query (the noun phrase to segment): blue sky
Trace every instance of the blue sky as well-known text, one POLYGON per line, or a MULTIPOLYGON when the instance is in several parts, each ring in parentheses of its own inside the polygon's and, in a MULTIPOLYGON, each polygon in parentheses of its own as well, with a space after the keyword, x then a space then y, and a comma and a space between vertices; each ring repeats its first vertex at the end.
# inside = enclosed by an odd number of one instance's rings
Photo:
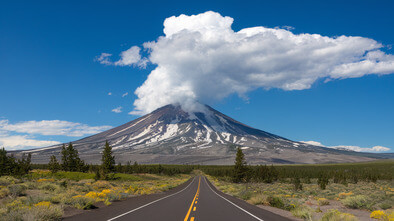
MULTIPOLYGON (((143 47, 144 42, 154 41, 163 35, 163 23, 166 18, 182 14, 196 15, 210 10, 235 19, 231 27, 234 31, 257 26, 286 28, 292 27, 290 31, 295 34, 308 33, 331 37, 342 36, 359 36, 371 39, 385 46, 379 49, 386 54, 394 54, 390 45, 394 44, 394 20, 392 13, 393 1, 327 1, 323 2, 311 1, 194 1, 146 1, 142 2, 118 1, 67 1, 55 4, 51 1, 3 1, 0 10, 0 124, 0 142, 8 149, 30 148, 60 142, 72 141, 113 126, 117 126, 139 117, 128 113, 136 108, 132 104, 138 98, 133 92, 144 83, 150 73, 158 65, 149 63, 145 69, 126 65, 104 65, 94 60, 102 53, 110 53, 112 61, 119 60, 119 54, 133 46, 143 47), (112 112, 116 107, 122 107, 122 113, 112 112), (11 148, 4 144, 16 145, 11 148)), ((334 79, 325 83, 325 77, 314 81, 309 89, 288 90, 278 87, 270 89, 258 87, 248 91, 243 99, 235 93, 206 102, 216 109, 248 125, 298 141, 316 141, 328 146, 357 146, 365 148, 381 146, 394 149, 394 74, 368 74, 358 78, 334 79)), ((141 56, 147 56, 147 52, 143 51, 141 56)))

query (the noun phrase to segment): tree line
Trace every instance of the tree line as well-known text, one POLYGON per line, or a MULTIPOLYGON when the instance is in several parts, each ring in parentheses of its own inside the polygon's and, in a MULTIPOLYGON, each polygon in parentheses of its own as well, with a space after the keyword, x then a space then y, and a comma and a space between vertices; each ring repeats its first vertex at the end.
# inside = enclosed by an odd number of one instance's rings
POLYGON ((253 166, 247 165, 244 155, 239 147, 236 154, 235 162, 233 166, 201 166, 202 171, 209 175, 230 180, 236 183, 245 182, 260 182, 271 183, 277 181, 287 183, 293 183, 296 190, 302 189, 302 183, 311 184, 311 179, 315 179, 321 189, 325 189, 330 182, 346 185, 351 182, 355 184, 360 181, 371 182, 377 182, 377 180, 392 180, 394 176, 394 161, 392 160, 362 163, 334 164, 328 165, 279 165, 273 166, 261 165, 253 166))
POLYGON ((12 155, 7 155, 7 151, 3 148, 1 149, 0 150, 0 176, 7 175, 15 175, 19 176, 23 175, 28 174, 31 169, 31 155, 30 152, 27 156, 24 154, 21 159, 17 159, 12 155))

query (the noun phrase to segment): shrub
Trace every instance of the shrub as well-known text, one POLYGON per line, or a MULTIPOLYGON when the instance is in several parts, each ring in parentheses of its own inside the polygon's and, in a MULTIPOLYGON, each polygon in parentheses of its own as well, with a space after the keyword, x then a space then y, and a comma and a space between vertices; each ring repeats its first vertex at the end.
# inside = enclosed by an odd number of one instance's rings
POLYGON ((252 192, 248 190, 243 190, 245 191, 241 191, 239 194, 239 198, 243 199, 244 200, 249 200, 251 198, 252 194, 252 192))
POLYGON ((14 184, 9 186, 8 187, 10 194, 10 196, 15 197, 25 195, 26 186, 18 184, 14 184))
POLYGON ((269 196, 271 197, 268 197, 268 201, 271 206, 279 208, 284 208, 284 204, 285 205, 282 199, 283 198, 273 196, 269 196))
POLYGON ((9 195, 10 193, 9 189, 5 187, 4 187, 0 189, 0 199, 5 197, 9 195))
POLYGON ((300 206, 291 210, 291 213, 296 217, 301 218, 305 220, 312 220, 312 212, 313 212, 311 208, 307 206, 300 206))
POLYGON ((320 198, 316 201, 318 201, 318 205, 322 206, 327 205, 329 205, 329 201, 325 198, 320 198))
POLYGON ((384 210, 391 209, 392 208, 392 204, 391 204, 388 202, 384 202, 380 204, 379 207, 384 210))
POLYGON ((373 211, 370 215, 370 218, 377 219, 381 220, 388 219, 386 214, 383 211, 379 210, 375 210, 377 211, 373 211))
POLYGON ((267 205, 269 204, 268 200, 268 196, 267 196, 263 194, 255 194, 257 195, 253 195, 248 201, 250 203, 254 205, 258 205, 260 204, 267 205))
POLYGON ((108 181, 104 181, 100 180, 98 181, 97 181, 93 183, 92 182, 92 187, 97 190, 108 189, 112 187, 112 186, 108 181))
POLYGON ((72 197, 72 198, 71 202, 72 206, 76 207, 76 208, 85 210, 95 208, 95 206, 93 205, 95 201, 94 199, 80 195, 79 195, 72 197))
POLYGON ((19 180, 13 177, 9 176, 1 176, 0 179, 0 186, 7 186, 11 184, 14 184, 19 182, 19 180))
POLYGON ((63 215, 63 211, 61 207, 59 206, 51 205, 50 202, 42 202, 35 205, 35 206, 28 210, 23 215, 23 220, 37 220, 44 221, 61 220, 63 215))
POLYGON ((350 196, 342 200, 342 204, 347 207, 349 208, 356 209, 369 209, 371 206, 370 201, 367 196, 361 195, 358 195, 354 196, 350 196))
POLYGON ((321 221, 357 221, 356 217, 354 215, 347 213, 343 213, 337 210, 330 210, 324 214, 321 219, 321 221))
POLYGON ((59 186, 55 184, 50 183, 46 183, 44 184, 39 186, 39 189, 41 189, 49 191, 54 191, 60 188, 59 187, 59 186))

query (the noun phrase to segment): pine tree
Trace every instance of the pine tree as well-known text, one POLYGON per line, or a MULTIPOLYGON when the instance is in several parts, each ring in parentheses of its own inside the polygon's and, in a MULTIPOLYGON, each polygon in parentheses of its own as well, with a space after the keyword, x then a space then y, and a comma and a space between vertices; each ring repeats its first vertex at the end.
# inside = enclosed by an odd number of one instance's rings
POLYGON ((26 158, 25 159, 25 155, 23 154, 21 159, 17 160, 17 164, 15 170, 15 174, 19 175, 23 175, 28 174, 31 169, 31 154, 30 152, 26 158))
POLYGON ((102 155, 102 167, 105 173, 106 173, 114 172, 115 166, 114 168, 115 162, 115 158, 112 154, 112 148, 107 141, 106 141, 104 149, 102 155))
POLYGON ((15 171, 17 169, 17 165, 15 161, 15 158, 11 156, 7 156, 7 151, 3 148, 1 149, 0 150, 0 176, 5 175, 12 175, 15 171))
POLYGON ((320 174, 320 175, 317 182, 320 188, 320 189, 325 190, 327 185, 329 184, 329 180, 327 176, 324 174, 320 174))
POLYGON ((137 162, 135 161, 132 168, 133 168, 133 173, 140 173, 141 171, 141 169, 137 162))
POLYGON ((247 173, 246 161, 244 157, 244 155, 240 147, 237 150, 236 157, 235 161, 233 178, 233 182, 239 183, 240 182, 245 181, 247 173))
POLYGON ((67 150, 65 146, 65 144, 63 144, 61 152, 62 158, 62 169, 65 171, 69 171, 69 155, 67 150))
POLYGON ((61 153, 62 155, 62 166, 63 170, 68 171, 83 171, 85 167, 85 166, 84 162, 79 158, 78 150, 73 147, 72 143, 68 143, 70 144, 66 148, 64 144, 63 145, 61 153))
POLYGON ((69 158, 69 171, 77 171, 79 166, 79 159, 77 150, 73 147, 72 143, 69 143, 67 150, 69 158))
POLYGON ((48 164, 48 168, 50 169, 52 173, 56 173, 59 169, 60 171, 60 165, 55 155, 52 155, 50 158, 50 160, 48 164))

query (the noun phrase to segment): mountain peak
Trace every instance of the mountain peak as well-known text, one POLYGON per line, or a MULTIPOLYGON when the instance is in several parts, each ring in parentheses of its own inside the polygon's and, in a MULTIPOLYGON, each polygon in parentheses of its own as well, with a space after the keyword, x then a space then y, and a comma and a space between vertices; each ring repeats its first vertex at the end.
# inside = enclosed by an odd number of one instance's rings
MULTIPOLYGON (((95 135, 73 142, 81 155, 90 156, 98 160, 105 141, 109 142, 118 158, 123 163, 138 157, 142 158, 135 160, 151 163, 183 163, 188 162, 192 159, 199 159, 196 163, 200 163, 201 159, 218 159, 232 159, 235 154, 236 147, 241 147, 247 155, 252 156, 256 162, 279 162, 283 163, 321 161, 322 153, 325 158, 324 162, 337 162, 338 153, 344 153, 344 151, 329 149, 292 141, 276 135, 250 127, 235 120, 206 105, 199 104, 197 108, 185 107, 179 104, 169 104, 139 118, 125 124, 95 135)), ((60 152, 60 146, 29 151, 36 154, 40 152, 40 158, 43 152, 55 154, 60 152)), ((86 161, 93 161, 87 157, 86 161)), ((232 160, 224 164, 232 163, 232 160)))

